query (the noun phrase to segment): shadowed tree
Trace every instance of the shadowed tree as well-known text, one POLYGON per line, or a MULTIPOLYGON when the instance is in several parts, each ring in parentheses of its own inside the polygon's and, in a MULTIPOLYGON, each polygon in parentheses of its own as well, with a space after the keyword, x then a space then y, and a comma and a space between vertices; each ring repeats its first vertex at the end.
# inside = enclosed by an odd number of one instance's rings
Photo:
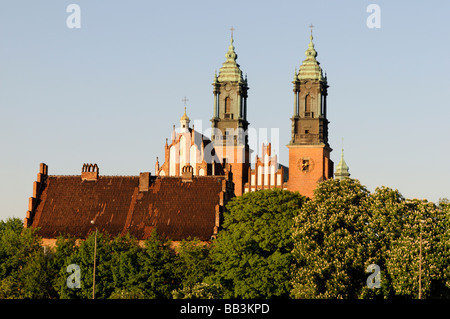
POLYGON ((215 274, 209 278, 211 282, 221 287, 225 298, 261 298, 284 297, 288 296, 291 289, 290 280, 292 260, 291 251, 293 247, 292 231, 293 219, 307 199, 298 193, 276 189, 247 193, 242 196, 235 198, 227 204, 227 210, 224 215, 223 230, 220 231, 217 239, 213 244, 211 255, 215 268, 215 274))

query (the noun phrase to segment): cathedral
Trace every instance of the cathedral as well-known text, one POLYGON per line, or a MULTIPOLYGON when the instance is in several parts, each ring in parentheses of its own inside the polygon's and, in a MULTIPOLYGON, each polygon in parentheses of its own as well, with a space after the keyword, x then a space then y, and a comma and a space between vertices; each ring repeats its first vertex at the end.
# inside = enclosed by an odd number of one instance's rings
MULTIPOLYGON (((215 238, 221 226, 226 203, 233 197, 260 190, 275 188, 298 192, 306 197, 313 197, 313 192, 319 182, 333 177, 333 163, 330 158, 331 148, 328 141, 327 96, 328 84, 318 61, 311 31, 310 41, 303 61, 293 78, 293 113, 291 119, 291 138, 287 145, 289 152, 289 167, 279 164, 277 155, 272 154, 271 143, 263 144, 261 156, 256 155, 252 166, 248 137, 249 116, 247 101, 249 86, 238 63, 232 33, 225 61, 213 81, 213 105, 211 123, 211 136, 207 137, 190 125, 186 107, 177 127, 173 126, 171 139, 166 139, 164 147, 164 162, 156 161, 154 174, 142 172, 137 176, 101 176, 97 164, 83 164, 80 175, 48 175, 48 165, 41 163, 24 222, 24 227, 37 227, 45 245, 54 245, 58 236, 65 233, 83 239, 96 229, 115 235, 129 233, 139 240, 146 240, 154 230, 176 242, 184 239, 196 237, 202 241, 209 241, 215 238)), ((342 153, 341 160, 337 167, 335 178, 344 178, 350 175, 342 153)))

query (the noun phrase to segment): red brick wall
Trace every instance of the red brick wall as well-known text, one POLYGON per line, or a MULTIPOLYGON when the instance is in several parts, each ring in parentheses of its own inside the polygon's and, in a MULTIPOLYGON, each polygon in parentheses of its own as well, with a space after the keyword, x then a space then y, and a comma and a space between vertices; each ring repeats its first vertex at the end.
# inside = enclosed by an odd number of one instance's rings
POLYGON ((235 147, 233 146, 227 146, 232 149, 227 151, 227 147, 215 146, 216 153, 218 157, 221 162, 224 157, 227 157, 228 161, 231 166, 231 170, 233 177, 232 179, 234 183, 235 189, 235 196, 241 196, 244 192, 244 186, 247 181, 248 183, 248 173, 250 165, 249 152, 248 148, 246 149, 242 146, 235 147))
POLYGON ((288 190, 292 191, 296 191, 305 196, 312 198, 313 196, 313 192, 319 182, 332 177, 332 172, 333 162, 329 159, 330 151, 323 147, 301 147, 289 146, 289 173, 288 190), (303 159, 308 159, 310 162, 310 169, 307 171, 302 171, 299 163, 303 159))

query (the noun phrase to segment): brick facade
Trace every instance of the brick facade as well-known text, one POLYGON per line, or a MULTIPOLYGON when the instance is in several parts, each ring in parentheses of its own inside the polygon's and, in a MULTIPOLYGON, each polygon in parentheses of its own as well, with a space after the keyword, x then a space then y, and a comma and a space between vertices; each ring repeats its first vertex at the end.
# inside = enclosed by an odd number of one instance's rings
POLYGON ((320 182, 333 177, 333 163, 330 159, 330 149, 325 147, 315 146, 308 147, 296 146, 289 146, 289 179, 287 185, 287 189, 291 191, 296 191, 305 196, 312 198, 314 190, 319 182, 320 182))

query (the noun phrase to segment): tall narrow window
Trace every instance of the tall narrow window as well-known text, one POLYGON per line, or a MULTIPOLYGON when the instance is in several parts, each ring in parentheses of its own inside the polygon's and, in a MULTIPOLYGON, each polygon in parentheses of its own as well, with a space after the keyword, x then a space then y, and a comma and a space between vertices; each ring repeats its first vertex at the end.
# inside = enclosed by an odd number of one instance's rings
POLYGON ((318 107, 319 115, 323 115, 323 95, 320 95, 320 100, 318 101, 319 103, 318 107))
POLYGON ((187 164, 187 158, 188 154, 187 153, 189 149, 187 147, 187 141, 185 136, 181 136, 180 140, 179 141, 179 164, 180 162, 179 169, 179 174, 176 176, 181 176, 183 167, 187 164))
POLYGON ((170 152, 169 169, 169 176, 175 176, 176 174, 176 165, 177 161, 176 156, 176 148, 177 147, 173 146, 170 148, 170 152))
POLYGON ((305 101, 305 113, 307 113, 311 112, 311 98, 309 94, 307 96, 306 94, 305 101))
POLYGON ((229 97, 226 97, 225 100, 225 113, 229 114, 230 112, 231 114, 231 101, 229 97))
POLYGON ((196 172, 197 167, 196 167, 197 162, 197 158, 198 154, 196 145, 195 144, 190 147, 189 164, 192 166, 193 170, 193 174, 196 175, 197 175, 197 170, 196 172))

